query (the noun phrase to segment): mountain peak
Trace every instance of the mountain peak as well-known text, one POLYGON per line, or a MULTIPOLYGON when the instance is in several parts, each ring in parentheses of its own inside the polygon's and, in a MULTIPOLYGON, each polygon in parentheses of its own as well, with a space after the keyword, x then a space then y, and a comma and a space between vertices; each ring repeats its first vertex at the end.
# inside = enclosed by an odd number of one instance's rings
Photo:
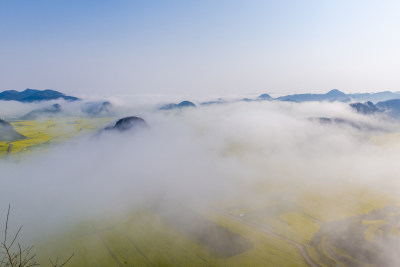
POLYGON ((28 88, 23 91, 21 92, 24 93, 33 93, 38 92, 40 91, 36 89, 32 89, 28 88))
POLYGON ((272 100, 272 98, 269 94, 265 93, 260 95, 259 95, 257 99, 260 100, 272 100))
POLYGON ((327 93, 326 94, 326 95, 335 96, 345 96, 346 94, 337 89, 333 89, 331 90, 327 93))

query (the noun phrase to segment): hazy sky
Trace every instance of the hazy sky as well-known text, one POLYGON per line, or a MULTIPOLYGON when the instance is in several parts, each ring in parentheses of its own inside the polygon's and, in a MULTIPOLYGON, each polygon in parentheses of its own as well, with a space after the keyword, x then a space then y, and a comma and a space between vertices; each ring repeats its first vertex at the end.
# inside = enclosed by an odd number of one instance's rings
POLYGON ((49 88, 77 94, 113 94, 146 94, 150 93, 194 95, 219 94, 248 94, 266 92, 276 94, 299 92, 324 92, 334 88, 349 92, 400 90, 400 1, 268 1, 230 0, 168 1, 98 0, 94 1, 68 0, 0 0, 0 90, 34 88, 42 89, 49 88))

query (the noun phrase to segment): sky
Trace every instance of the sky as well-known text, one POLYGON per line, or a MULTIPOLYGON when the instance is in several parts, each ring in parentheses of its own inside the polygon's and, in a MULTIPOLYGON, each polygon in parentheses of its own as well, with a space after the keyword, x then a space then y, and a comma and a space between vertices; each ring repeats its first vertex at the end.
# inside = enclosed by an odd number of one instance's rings
POLYGON ((308 92, 316 93, 328 91, 335 88, 348 92, 400 91, 400 15, 400 1, 290 1, 212 0, 192 1, 76 0, 0 0, 0 91, 12 89, 21 90, 28 88, 45 89, 50 88, 72 94, 123 94, 202 95, 225 95, 269 93, 273 95, 308 92))

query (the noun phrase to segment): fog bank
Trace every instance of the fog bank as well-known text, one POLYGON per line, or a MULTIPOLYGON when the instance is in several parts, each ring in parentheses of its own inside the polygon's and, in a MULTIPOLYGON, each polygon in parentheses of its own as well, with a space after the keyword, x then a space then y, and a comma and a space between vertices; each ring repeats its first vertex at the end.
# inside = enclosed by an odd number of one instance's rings
POLYGON ((256 206, 268 201, 273 193, 267 188, 283 184, 291 193, 280 198, 283 203, 286 198, 295 199, 305 192, 312 192, 329 196, 332 192, 351 190, 355 187, 373 188, 377 192, 397 200, 397 192, 400 187, 398 176, 400 169, 398 162, 400 139, 395 137, 400 125, 376 116, 363 116, 355 113, 344 103, 328 103, 244 102, 174 111, 160 112, 151 109, 138 111, 122 101, 118 116, 139 115, 147 121, 149 128, 131 133, 102 133, 53 146, 48 153, 31 154, 18 162, 7 160, 0 161, 1 176, 0 213, 5 215, 8 202, 12 207, 12 221, 14 225, 25 224, 24 235, 28 238, 34 238, 43 233, 86 219, 123 214, 138 207, 156 206, 167 212, 179 211, 181 207, 195 207, 201 209, 214 209, 219 202, 230 202, 256 206), (357 123, 367 124, 378 130, 364 131, 345 124, 322 124, 309 119, 318 117, 340 118, 357 123), (389 133, 392 137, 389 142, 376 142, 385 139, 389 133))

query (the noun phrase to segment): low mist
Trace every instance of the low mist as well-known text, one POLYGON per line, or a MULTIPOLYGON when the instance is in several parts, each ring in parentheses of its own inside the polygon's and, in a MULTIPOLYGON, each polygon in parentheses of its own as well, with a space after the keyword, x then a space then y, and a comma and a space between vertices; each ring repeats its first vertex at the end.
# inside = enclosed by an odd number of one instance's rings
MULTIPOLYGON (((150 128, 126 133, 108 132, 86 135, 68 142, 52 146, 47 153, 25 155, 21 161, 4 160, 0 162, 2 185, 0 197, 0 214, 5 214, 9 202, 12 208, 12 222, 16 225, 24 224, 24 237, 31 239, 86 219, 123 214, 136 208, 154 206, 166 213, 179 217, 180 211, 188 207, 203 210, 214 209, 218 203, 228 202, 255 207, 267 202, 274 192, 259 190, 274 185, 284 185, 291 194, 281 196, 280 202, 297 200, 305 192, 328 196, 340 191, 350 191, 354 188, 367 188, 396 201, 398 197, 400 166, 399 162, 400 138, 395 138, 400 125, 382 116, 364 116, 353 112, 347 104, 335 103, 242 102, 162 112, 148 106, 140 111, 126 100, 118 102, 115 120, 124 116, 137 115, 146 120, 150 128), (321 124, 311 118, 339 118, 358 124, 369 125, 371 130, 361 130, 348 124, 321 124)), ((6 115, 26 112, 28 106, 20 104, 1 108, 3 113, 11 107, 16 109, 6 115)))

